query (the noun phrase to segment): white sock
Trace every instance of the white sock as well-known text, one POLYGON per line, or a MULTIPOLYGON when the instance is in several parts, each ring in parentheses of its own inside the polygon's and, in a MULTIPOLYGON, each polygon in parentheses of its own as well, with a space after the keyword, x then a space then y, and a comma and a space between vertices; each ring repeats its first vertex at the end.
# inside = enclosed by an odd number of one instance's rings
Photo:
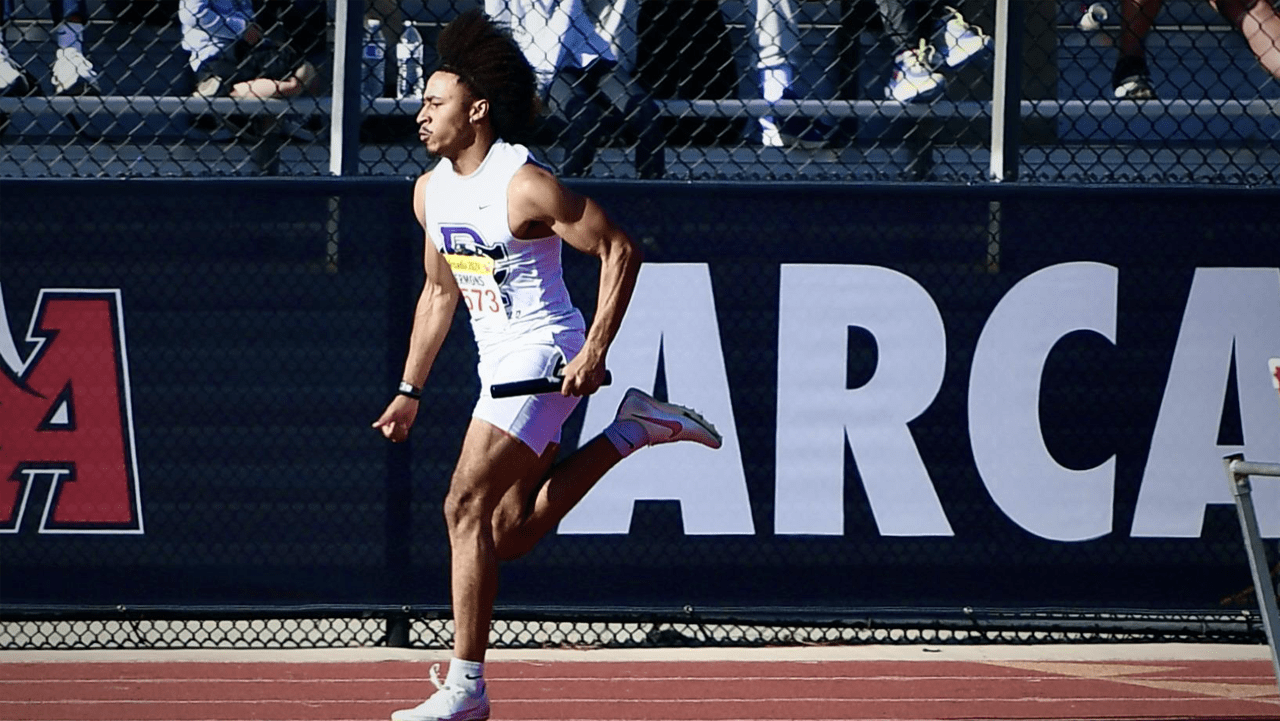
POLYGON ((54 28, 54 33, 57 45, 60 48, 73 47, 78 50, 82 50, 85 25, 82 23, 67 21, 63 21, 54 28))
POLYGON ((614 420, 603 432, 604 436, 609 439, 624 458, 648 444, 647 434, 642 424, 637 421, 628 419, 614 420))
POLYGON ((449 667, 445 681, 445 685, 462 688, 472 695, 477 694, 484 685, 483 671, 484 663, 452 658, 450 662, 449 667))
POLYGON ((761 92, 763 99, 769 102, 774 102, 781 99, 785 91, 790 88, 792 80, 792 72, 790 67, 786 65, 760 69, 760 76, 761 92))

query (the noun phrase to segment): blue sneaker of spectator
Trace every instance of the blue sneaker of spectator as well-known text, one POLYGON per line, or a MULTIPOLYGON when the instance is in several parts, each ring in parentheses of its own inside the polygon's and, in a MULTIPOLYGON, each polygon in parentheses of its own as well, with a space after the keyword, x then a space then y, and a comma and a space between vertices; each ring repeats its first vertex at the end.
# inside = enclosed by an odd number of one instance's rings
POLYGON ((979 28, 968 23, 958 10, 946 6, 945 22, 941 22, 938 31, 940 38, 938 45, 941 49, 942 64, 951 69, 956 69, 976 58, 986 55, 992 49, 992 39, 979 28))
POLYGON ((945 78, 935 70, 936 64, 936 52, 922 38, 919 48, 901 51, 895 58, 894 69, 884 91, 886 99, 902 102, 922 102, 940 95, 945 89, 945 78))

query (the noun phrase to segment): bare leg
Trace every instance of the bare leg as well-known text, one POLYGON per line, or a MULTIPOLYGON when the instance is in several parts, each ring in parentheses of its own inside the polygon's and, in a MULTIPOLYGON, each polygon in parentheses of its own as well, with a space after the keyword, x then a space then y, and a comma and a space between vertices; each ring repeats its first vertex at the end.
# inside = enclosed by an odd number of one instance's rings
MULTIPOLYGON (((622 457, 610 441, 599 435, 538 478, 524 478, 509 490, 495 511, 493 523, 497 552, 501 560, 512 560, 530 551, 585 495, 622 457)), ((544 467, 551 465, 558 447, 552 445, 543 456, 544 467)))
POLYGON ((542 460, 521 442, 484 421, 472 418, 444 506, 451 547, 451 591, 455 628, 455 657, 472 661, 484 661, 493 607, 498 585, 498 559, 496 555, 492 522, 495 509, 508 490, 521 479, 542 468, 542 460))
POLYGON ((1273 77, 1280 79, 1280 12, 1267 0, 1258 0, 1238 25, 1261 64, 1273 77))
POLYGON ((1269 0, 1255 0, 1251 7, 1239 0, 1225 0, 1211 4, 1243 34, 1260 64, 1274 77, 1280 80, 1280 16, 1269 0))
POLYGON ((1149 33, 1161 8, 1163 0, 1121 0, 1121 27, 1118 43, 1119 54, 1112 72, 1111 82, 1114 98, 1143 101, 1156 99, 1145 54, 1145 38, 1149 33))
POLYGON ((1121 57, 1145 58, 1144 43, 1163 4, 1163 0, 1121 0, 1121 30, 1118 45, 1121 57))
POLYGON ((551 468, 559 448, 552 443, 540 457, 520 441, 485 422, 472 419, 444 507, 451 545, 452 595, 455 629, 455 657, 473 661, 484 661, 498 581, 498 562, 519 557, 533 548, 622 457, 612 443, 601 435, 551 468))
POLYGON ((482 661, 497 588, 497 561, 514 559, 532 549, 624 455, 622 444, 633 450, 649 445, 678 441, 693 441, 718 449, 722 438, 708 422, 691 409, 659 401, 633 388, 624 397, 614 424, 555 466, 551 466, 559 447, 552 443, 539 458, 523 443, 482 421, 472 420, 446 504, 453 555, 453 589, 456 656, 461 659, 482 661))
POLYGON ((237 83, 233 86, 229 94, 232 98, 289 98, 298 96, 307 90, 317 77, 316 69, 309 63, 303 63, 287 80, 276 80, 268 78, 257 78, 237 83))

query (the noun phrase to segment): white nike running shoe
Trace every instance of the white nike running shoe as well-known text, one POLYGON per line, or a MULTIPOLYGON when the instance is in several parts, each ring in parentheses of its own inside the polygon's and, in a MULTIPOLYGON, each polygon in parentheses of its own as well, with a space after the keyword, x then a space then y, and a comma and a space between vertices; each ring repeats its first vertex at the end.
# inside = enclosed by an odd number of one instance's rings
POLYGON ((658 400, 636 388, 630 388, 625 394, 616 414, 616 420, 634 420, 644 428, 649 445, 689 440, 717 449, 722 446, 722 438, 713 425, 692 409, 658 400))
POLYGON ((447 685, 441 682, 438 675, 439 664, 434 664, 430 671, 431 682, 438 689, 433 695, 421 704, 413 708, 394 712, 391 716, 391 721, 484 721, 490 718, 490 706, 486 687, 482 687, 477 694, 470 694, 463 688, 447 685))

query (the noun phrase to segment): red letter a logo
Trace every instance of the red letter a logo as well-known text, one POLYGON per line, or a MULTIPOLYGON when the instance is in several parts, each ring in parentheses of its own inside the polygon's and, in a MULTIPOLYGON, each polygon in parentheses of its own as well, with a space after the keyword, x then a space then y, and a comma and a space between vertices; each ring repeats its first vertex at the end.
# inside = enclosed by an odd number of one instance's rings
MULTIPOLYGON (((43 505, 39 528, 41 533, 139 533, 143 530, 134 446, 130 392, 120 291, 116 290, 44 290, 40 293, 26 340, 36 348, 23 362, 9 338, 3 339, 0 388, 0 533, 18 533, 37 478, 48 479, 49 494, 43 505)), ((0 332, 7 333, 8 323, 2 322, 0 332)), ((0 298, 0 321, 5 317, 0 298)))

